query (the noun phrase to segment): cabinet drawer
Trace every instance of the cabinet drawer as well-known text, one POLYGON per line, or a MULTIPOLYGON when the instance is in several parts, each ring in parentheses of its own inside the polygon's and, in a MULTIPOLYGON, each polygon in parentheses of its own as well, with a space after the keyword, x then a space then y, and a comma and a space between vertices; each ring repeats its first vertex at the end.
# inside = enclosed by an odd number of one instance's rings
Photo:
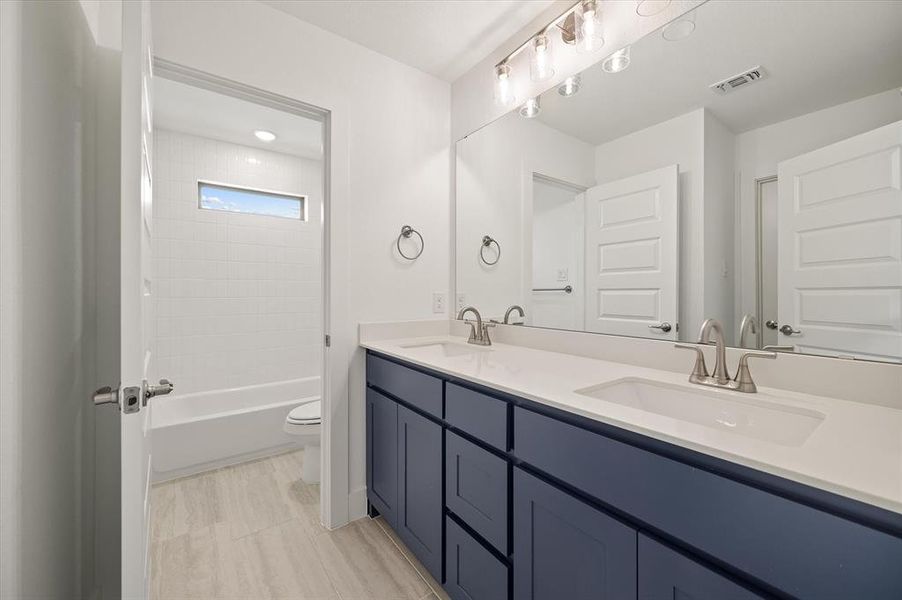
POLYGON ((902 539, 765 491, 516 406, 514 413, 514 453, 518 458, 608 504, 755 579, 793 596, 815 598, 902 598, 902 539))
POLYGON ((506 402, 460 386, 448 383, 446 389, 446 403, 445 418, 448 423, 498 449, 502 451, 508 451, 508 406, 506 402))
POLYGON ((367 382, 412 405, 440 419, 442 418, 442 381, 439 379, 374 355, 367 355, 367 382))
POLYGON ((509 596, 508 566, 494 556, 450 518, 446 516, 446 579, 444 587, 450 597, 454 600, 507 600, 509 596))
POLYGON ((671 600, 675 598, 749 600, 762 600, 766 597, 759 595, 741 586, 717 572, 661 543, 640 533, 638 539, 638 600, 671 600))
POLYGON ((451 432, 446 430, 446 471, 446 506, 503 554, 508 553, 508 462, 451 432))

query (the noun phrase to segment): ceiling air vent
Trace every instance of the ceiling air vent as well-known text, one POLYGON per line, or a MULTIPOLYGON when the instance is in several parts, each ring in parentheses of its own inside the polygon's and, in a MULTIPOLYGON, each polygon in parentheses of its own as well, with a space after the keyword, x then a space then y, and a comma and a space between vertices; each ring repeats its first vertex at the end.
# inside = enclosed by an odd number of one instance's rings
POLYGON ((714 92, 723 95, 734 91, 737 89, 762 79, 767 76, 765 71, 761 66, 756 66, 742 73, 735 75, 709 86, 714 92))

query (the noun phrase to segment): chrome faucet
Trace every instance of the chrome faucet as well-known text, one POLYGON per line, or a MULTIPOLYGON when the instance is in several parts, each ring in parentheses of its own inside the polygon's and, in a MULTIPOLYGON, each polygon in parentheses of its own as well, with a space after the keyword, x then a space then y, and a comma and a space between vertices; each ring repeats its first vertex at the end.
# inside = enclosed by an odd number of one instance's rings
POLYGON ((725 388, 748 393, 753 393, 757 391, 757 387, 752 378, 747 362, 751 358, 760 358, 775 359, 777 355, 773 352, 746 352, 741 356, 735 378, 731 379, 726 366, 726 351, 722 325, 715 319, 707 319, 702 326, 697 345, 685 344, 675 344, 676 348, 694 350, 697 354, 695 364, 689 378, 689 382, 702 385, 725 388), (716 346, 715 355, 715 364, 713 376, 708 373, 703 352, 700 345, 710 344, 712 332, 716 346))
POLYGON ((521 318, 525 318, 525 311, 521 306, 517 305, 511 305, 507 310, 504 315, 503 324, 523 325, 523 322, 518 323, 510 323, 510 319, 511 313, 515 311, 518 312, 521 318))
POLYGON ((756 317, 750 314, 745 314, 741 321, 740 329, 739 346, 743 348, 746 347, 746 334, 749 333, 757 335, 757 321, 756 317))
POLYGON ((727 372, 726 363, 725 344, 722 326, 720 322, 712 318, 708 318, 702 325, 699 335, 698 343, 703 344, 711 343, 711 334, 714 333, 714 342, 716 346, 715 363, 713 376, 718 385, 724 385, 728 383, 730 378, 727 372))
POLYGON ((457 316, 457 320, 463 320, 470 325, 471 329, 470 335, 467 342, 471 344, 485 346, 490 346, 492 342, 489 336, 488 327, 494 327, 494 323, 484 323, 480 314, 475 307, 469 306, 462 309, 457 316), (476 321, 475 323, 464 318, 466 312, 471 312, 475 315, 476 321))

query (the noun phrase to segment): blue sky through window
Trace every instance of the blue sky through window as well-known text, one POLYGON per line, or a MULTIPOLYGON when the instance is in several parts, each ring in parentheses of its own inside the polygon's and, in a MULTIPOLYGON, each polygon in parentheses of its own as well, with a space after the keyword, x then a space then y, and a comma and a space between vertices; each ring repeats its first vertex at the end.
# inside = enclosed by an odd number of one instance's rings
POLYGON ((205 209, 225 211, 239 213, 298 219, 303 219, 303 197, 282 195, 247 189, 236 188, 199 182, 200 208, 205 209))

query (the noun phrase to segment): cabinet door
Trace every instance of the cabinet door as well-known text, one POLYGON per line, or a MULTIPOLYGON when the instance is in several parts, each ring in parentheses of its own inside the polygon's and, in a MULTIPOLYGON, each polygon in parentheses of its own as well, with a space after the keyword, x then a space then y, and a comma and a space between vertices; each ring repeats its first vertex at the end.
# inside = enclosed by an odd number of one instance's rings
POLYGON ((685 598, 695 600, 760 600, 765 597, 758 595, 705 566, 674 550, 640 533, 638 543, 638 596, 640 600, 672 600, 676 598, 685 598))
POLYGON ((367 472, 367 493, 369 501, 393 528, 396 524, 398 485, 398 404, 369 387, 366 392, 367 472))
POLYGON ((514 473, 514 528, 513 533, 514 597, 520 600, 557 600, 563 598, 570 600, 622 600, 636 597, 636 557, 637 531, 561 490, 517 468, 514 473))
POLYGON ((442 443, 442 429, 440 425, 402 406, 398 406, 398 513, 396 531, 407 546, 438 581, 442 581, 442 538, 443 504, 442 490, 443 476, 442 443))

